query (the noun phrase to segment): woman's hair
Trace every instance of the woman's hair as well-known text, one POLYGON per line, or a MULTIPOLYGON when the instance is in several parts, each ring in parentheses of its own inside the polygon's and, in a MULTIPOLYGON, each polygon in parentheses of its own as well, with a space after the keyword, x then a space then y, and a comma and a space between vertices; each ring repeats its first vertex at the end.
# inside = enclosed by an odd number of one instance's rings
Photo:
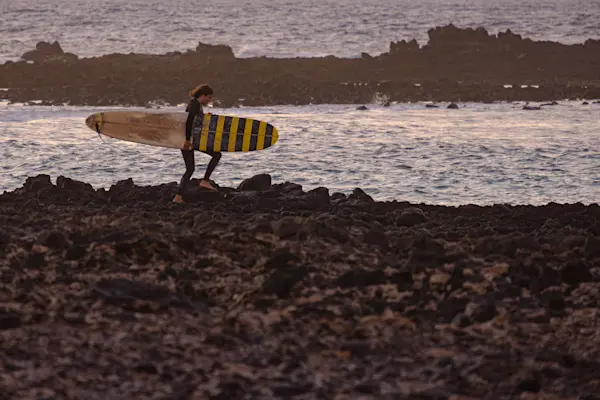
POLYGON ((213 94, 213 90, 210 86, 206 84, 203 84, 198 86, 191 91, 189 92, 189 96, 193 98, 197 98, 203 95, 211 95, 213 94))

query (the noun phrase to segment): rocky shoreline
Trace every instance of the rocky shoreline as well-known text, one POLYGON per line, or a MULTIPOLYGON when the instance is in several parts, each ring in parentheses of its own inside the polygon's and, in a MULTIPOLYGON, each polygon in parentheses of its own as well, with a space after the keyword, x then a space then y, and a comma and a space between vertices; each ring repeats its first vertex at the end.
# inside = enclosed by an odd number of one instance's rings
POLYGON ((589 39, 583 44, 569 45, 546 41, 533 41, 509 31, 490 36, 485 29, 462 29, 450 25, 429 30, 429 42, 421 47, 415 40, 390 43, 390 51, 379 55, 363 54, 360 59, 347 59, 334 57, 277 59, 264 57, 236 58, 230 46, 199 44, 195 50, 157 55, 131 54, 115 54, 80 59, 77 55, 64 52, 58 43, 40 42, 35 50, 25 53, 22 61, 0 64, 0 89, 0 98, 14 102, 40 101, 44 104, 64 104, 96 106, 123 105, 133 106, 174 105, 187 101, 186 93, 198 84, 198 79, 211 84, 216 89, 216 104, 222 107, 279 105, 332 104, 354 104, 426 101, 443 102, 552 101, 571 99, 600 99, 600 40, 589 39))
POLYGON ((0 332, 3 350, 0 354, 0 381, 7 398, 267 399, 272 398, 324 399, 391 398, 440 399, 593 399, 600 391, 600 309, 600 207, 580 205, 452 207, 377 201, 358 188, 349 196, 319 188, 305 193, 299 184, 273 183, 268 175, 255 176, 236 188, 222 188, 216 193, 193 187, 182 205, 171 204, 176 184, 140 187, 131 180, 118 182, 107 190, 60 176, 54 184, 47 174, 29 178, 21 188, 0 195, 0 332))

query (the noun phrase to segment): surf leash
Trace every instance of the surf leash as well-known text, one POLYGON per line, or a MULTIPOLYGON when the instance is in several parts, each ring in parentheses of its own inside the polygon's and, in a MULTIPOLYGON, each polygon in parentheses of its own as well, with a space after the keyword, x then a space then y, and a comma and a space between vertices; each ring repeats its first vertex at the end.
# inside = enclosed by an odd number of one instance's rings
POLYGON ((96 131, 98 134, 98 135, 103 143, 106 143, 102 138, 100 131, 98 122, 95 123, 96 131))

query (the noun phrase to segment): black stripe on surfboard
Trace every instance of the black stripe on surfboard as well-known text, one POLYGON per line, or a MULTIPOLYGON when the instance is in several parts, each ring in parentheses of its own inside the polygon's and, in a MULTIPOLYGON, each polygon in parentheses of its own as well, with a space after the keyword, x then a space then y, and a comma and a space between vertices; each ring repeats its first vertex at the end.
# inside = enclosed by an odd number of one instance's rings
POLYGON ((223 128, 221 140, 221 146, 220 151, 227 151, 229 143, 230 131, 233 119, 233 117, 228 116, 224 118, 223 128))
POLYGON ((220 151, 224 152, 228 151, 228 147, 230 135, 230 133, 226 131, 224 131, 222 135, 221 146, 221 147, 220 151))
POLYGON ((266 129, 265 139, 264 144, 264 148, 270 147, 272 145, 273 131, 273 127, 271 124, 267 124, 266 129))
POLYGON ((215 132, 208 132, 207 135, 207 142, 206 151, 209 152, 213 152, 214 150, 214 145, 216 134, 215 132))
POLYGON ((251 135, 250 140, 249 150, 251 151, 255 151, 257 149, 258 133, 260 123, 261 122, 257 120, 253 120, 252 123, 251 135))
POLYGON ((242 151, 243 142, 245 125, 246 123, 246 118, 239 118, 238 125, 237 134, 235 139, 236 141, 235 147, 235 151, 242 151))
POLYGON ((218 119, 218 115, 216 115, 212 114, 209 123, 209 127, 208 131, 211 132, 215 132, 216 130, 218 119))
POLYGON ((245 127, 246 122, 246 118, 239 118, 238 125, 237 133, 243 135, 245 127))
POLYGON ((223 131, 225 133, 229 133, 230 131, 233 119, 233 118, 234 117, 228 116, 224 118, 223 131))

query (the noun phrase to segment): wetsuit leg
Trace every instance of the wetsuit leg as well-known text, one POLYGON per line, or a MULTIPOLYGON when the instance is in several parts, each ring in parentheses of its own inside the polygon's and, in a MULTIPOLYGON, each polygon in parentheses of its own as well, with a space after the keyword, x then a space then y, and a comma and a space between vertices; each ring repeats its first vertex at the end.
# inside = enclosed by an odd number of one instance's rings
POLYGON ((204 152, 204 153, 209 155, 212 157, 207 167, 204 177, 204 179, 208 181, 210 178, 210 176, 216 167, 220 160, 222 155, 221 152, 204 152))
POLYGON ((186 167, 186 171, 181 180, 178 189, 177 194, 183 195, 189 181, 195 170, 194 150, 185 150, 181 150, 186 167))

